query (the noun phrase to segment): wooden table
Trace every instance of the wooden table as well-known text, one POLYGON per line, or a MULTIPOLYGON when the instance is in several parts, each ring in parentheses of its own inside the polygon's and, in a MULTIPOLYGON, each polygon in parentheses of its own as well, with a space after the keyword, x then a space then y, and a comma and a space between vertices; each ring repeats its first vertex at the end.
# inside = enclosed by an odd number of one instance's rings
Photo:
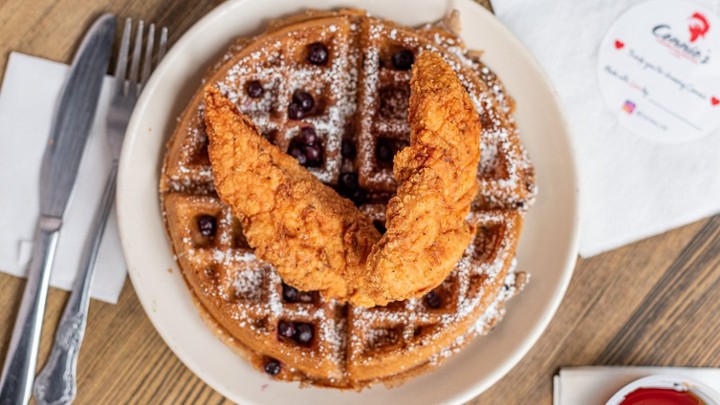
MULTIPOLYGON (((567 295, 551 324, 529 353, 506 377, 471 403, 478 404, 550 404, 552 397, 552 377, 562 366, 585 365, 637 365, 720 366, 720 325, 715 314, 720 313, 720 217, 714 217, 587 260, 579 260, 567 295)), ((117 305, 93 302, 88 323, 88 332, 79 361, 79 403, 126 403, 227 402, 224 398, 191 373, 174 355, 151 326, 128 280, 117 305)), ((4 0, 0 5, 0 75, 4 72, 9 52, 14 50, 58 61, 69 62, 79 39, 94 18, 104 10, 169 26, 171 43, 218 3, 187 1, 175 4, 159 0, 98 0, 81 2, 76 0, 4 0)), ((0 274, 0 326, 0 363, 4 360, 24 281, 0 274)), ((43 365, 68 294, 54 289, 49 294, 39 365, 43 365)))

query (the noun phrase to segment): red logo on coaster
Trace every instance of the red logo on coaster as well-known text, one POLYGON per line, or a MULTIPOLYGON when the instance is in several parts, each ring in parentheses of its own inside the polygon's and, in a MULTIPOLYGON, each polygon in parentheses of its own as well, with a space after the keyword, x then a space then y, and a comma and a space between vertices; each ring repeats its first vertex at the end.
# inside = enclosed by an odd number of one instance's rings
POLYGON ((690 43, 695 42, 698 38, 702 37, 704 38, 705 34, 709 31, 710 25, 706 17, 702 14, 696 11, 690 18, 689 28, 690 36, 690 43))
POLYGON ((619 40, 615 40, 615 42, 614 44, 616 49, 620 49, 624 47, 625 43, 619 40))
POLYGON ((711 101, 711 105, 716 106, 719 104, 720 104, 720 99, 714 96, 712 96, 710 100, 711 101))

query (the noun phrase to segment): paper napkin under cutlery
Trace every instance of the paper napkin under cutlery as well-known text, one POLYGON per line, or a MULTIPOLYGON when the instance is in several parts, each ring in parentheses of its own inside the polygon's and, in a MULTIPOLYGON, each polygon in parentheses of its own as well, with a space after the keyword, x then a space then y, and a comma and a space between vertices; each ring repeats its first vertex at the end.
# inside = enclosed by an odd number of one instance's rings
MULTIPOLYGON (((597 79, 599 45, 615 20, 630 7, 645 0, 594 0, 582 1, 532 0, 491 0, 495 14, 531 51, 549 76, 564 104, 573 138, 579 170, 581 201, 581 230, 580 255, 587 257, 642 239, 720 212, 720 130, 690 143, 673 144, 658 143, 636 135, 621 127, 602 99, 597 79)), ((720 0, 696 0, 700 4, 716 12, 720 11, 720 0)))
MULTIPOLYGON (((40 165, 50 130, 54 110, 68 69, 67 65, 14 52, 10 54, 0 93, 0 127, 3 133, 0 139, 0 188, 5 196, 0 199, 0 271, 24 277, 31 254, 33 234, 39 211, 39 183, 40 165)), ((100 98, 95 121, 91 130, 80 166, 75 189, 70 201, 65 223, 61 231, 50 281, 51 286, 67 290, 71 289, 77 273, 81 254, 111 165, 105 138, 105 118, 109 103, 111 80, 106 78, 100 98)), ((116 303, 126 278, 126 268, 119 240, 116 217, 112 212, 98 253, 97 268, 91 292, 92 297, 111 303, 116 303)))
POLYGON ((692 379, 711 387, 720 387, 720 369, 712 368, 644 367, 573 367, 561 369, 559 373, 554 379, 554 390, 553 401, 554 405, 574 405, 578 404, 603 405, 618 391, 631 382, 650 375, 662 375, 684 377, 692 379))

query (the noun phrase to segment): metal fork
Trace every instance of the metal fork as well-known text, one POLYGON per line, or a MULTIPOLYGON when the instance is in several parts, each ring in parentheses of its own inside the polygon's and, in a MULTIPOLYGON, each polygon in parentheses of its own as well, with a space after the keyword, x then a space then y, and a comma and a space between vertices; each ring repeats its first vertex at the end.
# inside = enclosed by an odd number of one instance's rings
MULTIPOLYGON (((121 44, 116 65, 112 99, 107 118, 106 129, 112 164, 100 204, 94 218, 91 230, 84 248, 80 270, 57 331, 54 344, 47 363, 36 379, 34 389, 36 399, 39 404, 70 404, 77 394, 77 382, 76 373, 77 359, 85 330, 89 304, 90 292, 98 250, 109 213, 114 201, 119 158, 126 129, 132 112, 143 86, 147 81, 152 70, 152 60, 155 35, 155 25, 151 24, 147 33, 142 72, 139 71, 141 58, 144 24, 140 21, 137 28, 129 74, 126 80, 126 67, 129 55, 132 21, 128 18, 125 23, 121 44)), ((168 29, 163 27, 160 34, 159 50, 156 56, 156 64, 165 55, 168 29)))

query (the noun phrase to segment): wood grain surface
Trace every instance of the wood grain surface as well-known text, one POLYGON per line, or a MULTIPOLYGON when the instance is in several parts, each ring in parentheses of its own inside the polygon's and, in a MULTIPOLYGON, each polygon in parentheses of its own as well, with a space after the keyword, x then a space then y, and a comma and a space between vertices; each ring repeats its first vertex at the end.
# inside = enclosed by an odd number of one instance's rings
MULTIPOLYGON (((637 365, 720 366, 720 325, 715 314, 720 313, 720 217, 714 217, 587 260, 579 260, 568 292, 559 310, 548 328, 526 357, 502 380, 470 403, 477 404, 550 404, 552 400, 552 378, 561 366, 586 365, 637 365)), ((123 403, 222 403, 227 401, 188 370, 174 355, 151 326, 128 280, 117 305, 92 301, 87 333, 79 361, 79 395, 77 404, 123 403)), ((218 2, 142 0, 2 0, 0 4, 0 74, 4 73, 10 51, 17 51, 58 61, 69 62, 80 38, 96 16, 105 10, 123 17, 140 18, 170 27, 171 43, 201 17, 216 6, 218 2)), ((13 323, 25 281, 0 273, 0 363, 4 360, 13 323)), ((52 289, 49 296, 39 364, 43 365, 68 293, 52 289)))

